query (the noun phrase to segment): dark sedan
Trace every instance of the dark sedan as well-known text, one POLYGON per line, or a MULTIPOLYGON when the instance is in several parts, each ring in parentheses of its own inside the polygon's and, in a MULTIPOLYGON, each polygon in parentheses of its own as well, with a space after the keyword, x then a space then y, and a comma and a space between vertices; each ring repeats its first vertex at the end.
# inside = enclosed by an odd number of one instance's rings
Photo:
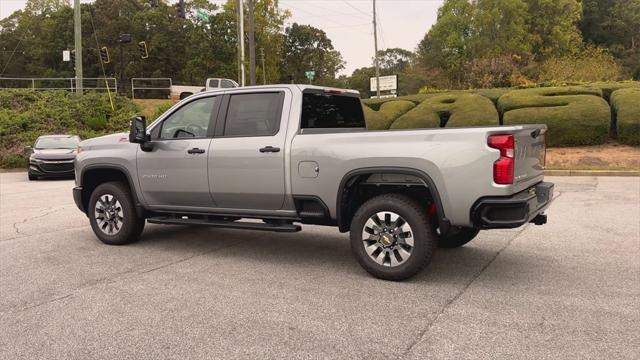
POLYGON ((47 135, 38 137, 31 151, 29 159, 29 167, 28 174, 29 180, 35 180, 41 178, 51 178, 74 177, 74 162, 79 142, 81 141, 79 137, 75 135, 47 135))

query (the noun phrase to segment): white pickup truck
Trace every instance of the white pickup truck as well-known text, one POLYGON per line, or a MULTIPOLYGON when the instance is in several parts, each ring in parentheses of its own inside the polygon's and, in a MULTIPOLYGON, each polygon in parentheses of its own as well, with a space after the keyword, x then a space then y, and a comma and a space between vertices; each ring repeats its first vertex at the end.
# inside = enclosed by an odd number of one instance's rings
POLYGON ((171 99, 177 99, 181 100, 193 94, 208 90, 220 89, 229 88, 234 88, 239 87, 238 83, 230 79, 222 78, 208 78, 206 81, 205 87, 188 85, 172 85, 171 88, 170 95, 171 99))

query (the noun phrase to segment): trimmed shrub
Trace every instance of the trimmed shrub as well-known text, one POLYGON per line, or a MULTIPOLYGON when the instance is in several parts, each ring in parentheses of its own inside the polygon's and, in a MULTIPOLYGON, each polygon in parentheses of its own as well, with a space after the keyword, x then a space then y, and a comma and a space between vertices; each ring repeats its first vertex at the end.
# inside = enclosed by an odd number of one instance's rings
POLYGON ((603 93, 603 97, 608 101, 609 101, 613 92, 620 89, 633 88, 640 88, 640 82, 636 81, 622 81, 618 82, 596 82, 589 85, 596 87, 601 89, 603 93))
POLYGON ((388 102, 398 101, 403 100, 412 102, 417 105, 432 95, 420 94, 416 94, 414 95, 410 95, 393 98, 371 99, 363 99, 362 102, 370 108, 376 111, 380 109, 381 105, 388 102))
POLYGON ((137 112, 137 107, 128 99, 113 95, 115 111, 112 111, 108 96, 104 94, 87 92, 83 95, 61 90, 57 91, 3 90, 0 94, 0 167, 9 167, 26 166, 27 160, 24 150, 25 145, 31 145, 38 136, 49 134, 75 134, 85 138, 89 138, 119 131, 127 131, 129 118, 137 112))
POLYGON ((618 139, 620 143, 631 145, 640 145, 640 88, 630 88, 614 91, 611 97, 611 104, 616 114, 618 139))
POLYGON ((410 111, 400 117, 389 128, 396 129, 419 128, 453 127, 476 126, 493 126, 499 124, 499 116, 492 101, 485 97, 477 94, 461 93, 444 94, 431 97, 427 99, 410 111))
POLYGON ((548 146, 574 146, 602 144, 606 141, 609 131, 611 115, 609 106, 602 97, 602 89, 585 86, 579 87, 553 88, 537 88, 512 91, 500 97, 498 101, 498 107, 503 115, 503 124, 507 125, 528 124, 545 124, 550 128, 546 138, 548 146))
POLYGON ((497 104, 499 98, 503 95, 507 93, 513 89, 505 88, 494 88, 492 89, 482 89, 472 90, 469 92, 478 94, 488 98, 495 104, 497 104))
POLYGON ((405 100, 397 100, 383 103, 378 111, 375 111, 363 104, 363 108, 366 122, 368 130, 384 130, 389 129, 390 126, 397 118, 416 106, 413 102, 405 100))

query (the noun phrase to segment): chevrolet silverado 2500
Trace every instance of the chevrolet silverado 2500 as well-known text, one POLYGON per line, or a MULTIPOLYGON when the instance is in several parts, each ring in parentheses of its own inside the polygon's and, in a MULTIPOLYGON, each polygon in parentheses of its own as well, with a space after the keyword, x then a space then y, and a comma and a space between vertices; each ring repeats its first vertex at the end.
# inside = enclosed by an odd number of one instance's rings
POLYGON ((427 265, 437 247, 459 247, 473 239, 480 230, 518 227, 531 222, 540 225, 546 222, 544 212, 553 198, 553 184, 543 181, 546 126, 537 125, 374 131, 367 131, 358 92, 303 85, 275 85, 210 91, 196 94, 178 103, 148 126, 143 117, 132 117, 130 132, 82 141, 75 165, 76 186, 72 192, 78 208, 86 214, 97 237, 106 244, 120 245, 138 240, 146 222, 160 224, 202 225, 241 229, 292 232, 301 230, 300 224, 314 224, 338 227, 341 232, 349 231, 352 252, 362 267, 377 278, 402 280, 415 274, 427 265))

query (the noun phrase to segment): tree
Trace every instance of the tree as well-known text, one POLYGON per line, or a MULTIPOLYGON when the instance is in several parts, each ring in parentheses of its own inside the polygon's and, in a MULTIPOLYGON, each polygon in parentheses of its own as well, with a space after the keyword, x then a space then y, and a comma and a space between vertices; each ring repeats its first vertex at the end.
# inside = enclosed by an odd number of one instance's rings
POLYGON ((438 68, 443 70, 448 76, 459 84, 462 82, 464 64, 471 58, 472 23, 474 10, 474 5, 466 0, 445 0, 444 4, 438 11, 437 21, 418 45, 418 60, 424 68, 438 68))
POLYGON ((386 75, 397 74, 405 72, 411 64, 415 55, 412 51, 399 48, 391 48, 383 50, 378 50, 378 56, 379 66, 382 73, 386 75))
POLYGON ((532 40, 532 52, 538 59, 542 59, 552 56, 562 56, 571 54, 577 52, 580 48, 582 44, 582 37, 577 25, 582 15, 582 8, 581 3, 577 0, 527 0, 529 7, 527 20, 529 32, 532 40))
POLYGON ((315 76, 320 83, 325 79, 335 79, 337 72, 345 67, 341 54, 335 50, 330 39, 326 36, 325 32, 309 25, 300 25, 295 23, 285 29, 282 61, 280 70, 281 82, 289 82, 292 80, 297 83, 309 81, 305 78, 305 72, 311 70, 315 71, 315 76))
POLYGON ((522 55, 529 54, 532 49, 531 36, 527 27, 527 4, 522 0, 477 0, 472 23, 473 41, 473 58, 492 57, 504 55, 522 55))
POLYGON ((636 77, 640 75, 640 46, 638 45, 640 36, 640 0, 583 0, 584 16, 579 26, 584 36, 585 42, 608 48, 612 55, 620 60, 625 68, 626 75, 636 77))

